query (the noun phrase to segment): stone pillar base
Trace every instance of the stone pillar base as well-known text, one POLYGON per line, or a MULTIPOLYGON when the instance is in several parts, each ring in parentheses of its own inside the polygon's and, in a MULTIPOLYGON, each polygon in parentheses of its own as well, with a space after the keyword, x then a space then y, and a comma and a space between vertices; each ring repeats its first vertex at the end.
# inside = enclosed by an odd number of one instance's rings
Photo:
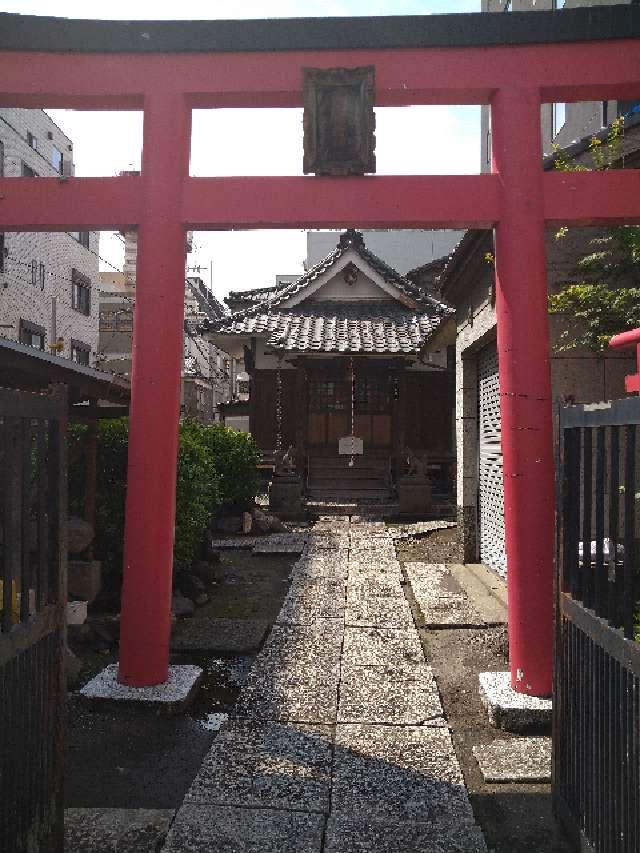
POLYGON ((298 518, 302 516, 303 512, 302 496, 303 492, 302 485, 302 478, 294 473, 290 475, 275 475, 271 484, 269 494, 269 507, 272 512, 283 518, 298 518))
POLYGON ((407 479, 405 480, 398 480, 397 487, 400 515, 407 516, 420 516, 424 517, 431 510, 432 506, 431 484, 428 479, 407 479))

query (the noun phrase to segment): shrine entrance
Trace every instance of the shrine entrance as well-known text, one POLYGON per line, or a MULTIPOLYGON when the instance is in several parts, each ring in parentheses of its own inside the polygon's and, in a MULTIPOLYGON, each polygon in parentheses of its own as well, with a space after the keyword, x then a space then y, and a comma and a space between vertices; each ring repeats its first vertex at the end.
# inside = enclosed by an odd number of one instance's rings
MULTIPOLYGON (((134 688, 165 683, 168 675, 178 425, 184 313, 185 232, 192 230, 352 228, 354 224, 373 229, 494 228, 506 547, 508 567, 510 664, 513 688, 539 697, 551 694, 553 632, 554 470, 544 225, 632 223, 640 218, 640 170, 542 173, 541 104, 559 102, 640 99, 639 49, 640 8, 626 5, 546 12, 371 18, 153 22, 76 21, 0 15, 0 103, 18 108, 144 109, 142 174, 105 178, 0 178, 0 231, 138 230, 138 243, 119 680, 134 688), (189 175, 191 113, 193 109, 303 106, 306 73, 320 71, 351 87, 356 101, 364 91, 372 108, 431 104, 491 104, 492 174, 462 175, 364 176, 375 170, 370 131, 346 147, 354 162, 332 173, 314 167, 328 139, 321 134, 305 165, 317 176, 197 178, 189 175)), ((350 95, 344 90, 335 109, 324 110, 320 97, 315 114, 340 114, 350 95)), ((376 432, 376 412, 369 412, 371 436, 376 432)), ((327 442, 335 426, 326 424, 322 437, 327 442)), ((391 352, 404 352, 405 343, 397 340, 391 352)), ((414 396, 414 406, 429 402, 414 396)))
POLYGON ((392 446, 392 380, 387 370, 383 368, 354 371, 355 375, 351 380, 351 368, 347 359, 343 363, 329 364, 324 368, 316 368, 310 375, 308 394, 308 422, 307 443, 311 452, 329 456, 338 454, 340 438, 351 435, 362 438, 364 453, 376 451, 378 455, 390 454, 392 446))

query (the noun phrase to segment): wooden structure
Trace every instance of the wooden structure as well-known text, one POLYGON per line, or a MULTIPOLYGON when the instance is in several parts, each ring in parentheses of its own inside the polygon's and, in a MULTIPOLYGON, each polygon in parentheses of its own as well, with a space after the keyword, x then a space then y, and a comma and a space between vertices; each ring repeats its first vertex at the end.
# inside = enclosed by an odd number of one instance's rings
POLYGON ((543 174, 541 167, 540 103, 640 98, 640 7, 627 5, 546 12, 316 20, 137 22, 80 21, 0 15, 0 103, 14 106, 144 110, 142 174, 105 178, 0 178, 0 228, 7 230, 139 229, 119 679, 134 687, 166 682, 168 671, 180 379, 183 339, 185 231, 255 228, 385 228, 496 227, 496 301, 500 371, 509 601, 510 662, 514 689, 537 696, 551 693, 553 609, 554 476, 544 235, 545 224, 633 222, 639 216, 640 176, 637 170, 543 174), (424 104, 491 104, 493 174, 405 176, 202 178, 189 176, 191 111, 195 108, 301 107, 303 68, 351 68, 375 65, 376 107, 424 104))
POLYGON ((304 478, 307 496, 312 499, 389 500, 391 481, 405 473, 407 451, 427 457, 438 491, 450 493, 453 456, 453 373, 448 367, 446 347, 424 359, 418 355, 426 339, 451 319, 452 310, 403 277, 367 249, 360 233, 350 230, 341 235, 333 252, 290 285, 250 292, 242 309, 242 293, 232 293, 229 300, 237 311, 219 322, 213 335, 215 343, 240 358, 245 351, 245 363, 250 373, 249 428, 267 459, 293 445, 299 474, 304 478), (354 453, 340 441, 350 435, 362 440, 362 454, 354 453))
POLYGON ((66 446, 67 403, 65 387, 59 386, 49 395, 0 388, 0 580, 2 588, 0 614, 0 695, 2 699, 2 724, 0 728, 0 778, 3 782, 0 803, 0 840, 3 850, 25 853, 63 850, 63 758, 64 648, 65 644, 67 492, 66 446))

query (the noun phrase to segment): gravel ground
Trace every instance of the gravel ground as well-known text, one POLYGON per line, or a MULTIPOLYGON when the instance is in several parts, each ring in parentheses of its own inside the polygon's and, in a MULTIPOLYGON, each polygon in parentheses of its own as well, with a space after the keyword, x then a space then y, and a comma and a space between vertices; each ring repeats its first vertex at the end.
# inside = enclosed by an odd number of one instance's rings
MULTIPOLYGON (((451 727, 454 746, 463 772, 476 818, 484 833, 489 850, 495 853, 571 853, 572 849, 561 835, 552 813, 550 784, 516 784, 489 785, 484 783, 472 751, 473 746, 493 741, 497 738, 510 738, 509 733, 495 729, 489 723, 478 693, 478 673, 485 671, 505 671, 508 667, 508 646, 505 626, 482 629, 462 629, 450 628, 422 631, 421 636, 429 662, 433 668, 447 719, 451 727)), ((431 563, 461 563, 462 559, 454 529, 436 532, 407 543, 399 543, 398 555, 401 562, 420 561, 431 563)))
MULTIPOLYGON (((178 808, 214 739, 220 714, 226 713, 234 705, 252 662, 253 656, 206 655, 182 652, 171 654, 171 662, 197 664, 206 671, 194 704, 185 715, 169 718, 141 709, 117 708, 103 711, 85 707, 72 692, 67 702, 65 726, 65 807, 70 808, 144 808, 155 809, 178 808)), ((227 617, 238 619, 263 619, 273 624, 289 587, 288 579, 295 557, 254 557, 249 550, 224 552, 219 568, 219 583, 214 587, 211 601, 196 611, 198 616, 227 617)), ((100 649, 79 645, 74 648, 82 663, 81 684, 117 658, 117 647, 100 649)))

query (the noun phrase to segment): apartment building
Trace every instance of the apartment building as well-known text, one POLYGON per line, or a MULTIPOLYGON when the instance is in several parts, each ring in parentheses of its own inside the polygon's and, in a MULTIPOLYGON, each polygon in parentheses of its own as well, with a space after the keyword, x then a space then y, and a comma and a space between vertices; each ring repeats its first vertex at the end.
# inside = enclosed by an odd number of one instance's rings
MULTIPOLYGON (((10 232, 0 233, 0 336, 88 365, 94 365, 98 346, 98 301, 97 297, 99 233, 80 231, 58 233, 10 232)), ((0 176, 36 179, 40 177, 58 177, 62 180, 74 174, 73 143, 44 111, 13 108, 0 108, 0 176)))
MULTIPOLYGON (((181 407, 182 414, 209 423, 220 419, 220 405, 232 401, 239 365, 226 353, 219 349, 204 336, 201 325, 223 317, 225 310, 199 276, 187 276, 185 280, 184 348, 183 353, 181 407)), ((136 231, 124 234, 125 248, 123 272, 100 272, 99 339, 99 363, 102 368, 126 376, 131 375, 133 334, 135 310, 137 237, 136 231)))

